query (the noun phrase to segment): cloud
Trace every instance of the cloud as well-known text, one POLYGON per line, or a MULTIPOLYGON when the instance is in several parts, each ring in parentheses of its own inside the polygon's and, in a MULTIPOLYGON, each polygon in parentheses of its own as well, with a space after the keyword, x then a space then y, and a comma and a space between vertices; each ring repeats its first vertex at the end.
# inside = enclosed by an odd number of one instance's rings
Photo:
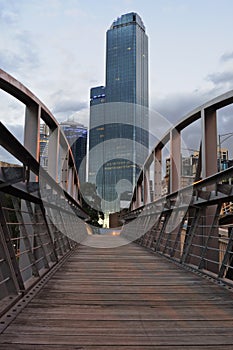
MULTIPOLYGON (((212 78, 215 83, 214 89, 198 90, 192 92, 167 94, 169 95, 162 98, 157 98, 152 102, 151 109, 158 111, 161 115, 174 125, 184 118, 188 113, 214 98, 229 90, 230 89, 226 89, 228 83, 233 85, 231 79, 233 79, 233 73, 224 72, 220 77, 216 74, 212 74, 212 78)), ((185 145, 183 146, 187 149, 199 149, 199 147, 201 136, 201 123, 199 119, 189 127, 185 128, 182 133, 182 137, 185 145)), ((231 105, 219 110, 217 114, 218 122, 218 128, 217 133, 220 134, 233 132, 233 106, 231 105)), ((233 137, 228 140, 224 144, 229 150, 231 159, 233 157, 233 149, 232 144, 233 137)))
POLYGON ((0 121, 4 124, 9 126, 10 125, 23 125, 25 116, 25 108, 24 104, 19 101, 15 98, 9 94, 2 90, 0 90, 0 103, 1 107, 0 114, 0 121))
MULTIPOLYGON (((190 112, 207 101, 212 98, 207 94, 209 93, 204 93, 197 90, 196 92, 177 93, 169 94, 163 98, 159 98, 155 99, 151 107, 154 110, 158 111, 164 118, 168 120, 171 126, 176 124, 186 116, 190 112)), ((200 123, 196 121, 192 126, 185 129, 182 133, 182 154, 190 153, 189 150, 193 149, 198 150, 200 143, 200 133, 201 135, 200 127, 200 123)))
MULTIPOLYGON (((24 131, 23 125, 20 125, 4 124, 9 131, 22 143, 23 143, 23 139, 24 131)), ((2 147, 0 145, 0 161, 3 161, 14 164, 19 164, 19 161, 2 147)))
POLYGON ((225 62, 231 60, 233 60, 233 52, 226 52, 228 53, 224 53, 220 58, 220 61, 225 62))
POLYGON ((7 47, 2 46, 2 48, 0 51, 0 67, 13 75, 18 75, 17 73, 23 72, 23 76, 28 74, 32 75, 32 71, 40 67, 39 52, 36 45, 31 37, 30 33, 27 31, 19 31, 14 36, 13 43, 7 47))
POLYGON ((65 114, 69 113, 74 113, 82 110, 88 107, 86 102, 79 101, 76 99, 62 99, 62 95, 61 98, 58 102, 57 100, 55 107, 51 110, 54 114, 59 113, 65 113, 65 114))
POLYGON ((222 71, 224 72, 220 72, 209 74, 206 79, 206 80, 211 82, 215 85, 228 85, 230 89, 232 86, 233 88, 233 71, 222 71))
POLYGON ((16 24, 18 21, 18 15, 19 11, 18 6, 20 6, 17 2, 0 0, 0 19, 1 24, 12 25, 12 24, 16 24))
POLYGON ((37 46, 33 37, 32 37, 30 32, 26 30, 22 31, 21 31, 16 34, 15 38, 18 42, 19 46, 20 51, 21 49, 21 54, 23 54, 24 61, 31 62, 29 63, 33 63, 34 67, 36 63, 36 66, 38 66, 38 55, 39 49, 38 51, 37 46))
POLYGON ((7 10, 4 10, 0 12, 0 16, 1 20, 7 23, 16 23, 18 16, 16 12, 11 11, 7 10))
POLYGON ((9 124, 11 125, 5 124, 6 128, 22 143, 23 143, 24 129, 25 128, 21 125, 15 125, 9 124))
POLYGON ((196 92, 188 92, 181 94, 182 93, 177 93, 170 94, 162 98, 158 98, 153 101, 151 105, 152 109, 157 111, 163 116, 168 119, 170 123, 176 124, 180 120, 188 113, 194 109, 202 104, 209 99, 208 93, 204 94, 198 91, 196 92))
MULTIPOLYGON (((74 114, 68 116, 68 119, 73 120, 81 124, 82 124, 87 127, 89 123, 89 108, 86 108, 82 110, 74 113, 74 114)), ((63 119, 60 121, 64 121, 64 117, 63 119)))
POLYGON ((23 64, 23 60, 21 56, 12 52, 12 51, 6 49, 5 51, 1 51, 0 54, 0 65, 4 70, 9 71, 17 71, 22 64, 23 64))

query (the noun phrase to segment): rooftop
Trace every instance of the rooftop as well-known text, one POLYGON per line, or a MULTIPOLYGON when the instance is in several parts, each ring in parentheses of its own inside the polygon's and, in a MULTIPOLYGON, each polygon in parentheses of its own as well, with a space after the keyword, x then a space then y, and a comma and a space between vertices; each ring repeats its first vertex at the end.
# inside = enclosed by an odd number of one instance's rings
POLYGON ((114 29, 125 25, 134 23, 137 24, 145 31, 145 27, 143 22, 141 18, 137 13, 133 12, 125 14, 124 14, 117 18, 112 24, 110 28, 110 29, 114 29))

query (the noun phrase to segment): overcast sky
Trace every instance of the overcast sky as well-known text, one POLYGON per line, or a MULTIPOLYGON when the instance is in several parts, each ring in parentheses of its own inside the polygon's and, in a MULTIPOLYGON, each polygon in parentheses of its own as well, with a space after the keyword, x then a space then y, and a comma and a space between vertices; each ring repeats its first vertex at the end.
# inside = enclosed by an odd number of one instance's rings
MULTIPOLYGON (((99 0, 0 0, 0 67, 25 85, 51 110, 60 122, 72 116, 78 121, 88 126, 89 110, 89 91, 91 87, 105 84, 105 35, 114 19, 127 12, 137 12, 142 18, 149 38, 150 108, 159 112, 171 122, 176 122, 188 112, 203 103, 233 88, 233 0, 227 0, 99 0)), ((0 118, 16 136, 21 133, 24 118, 23 107, 0 91, 0 118)), ((219 116, 219 134, 233 131, 232 109, 228 109, 219 116)))

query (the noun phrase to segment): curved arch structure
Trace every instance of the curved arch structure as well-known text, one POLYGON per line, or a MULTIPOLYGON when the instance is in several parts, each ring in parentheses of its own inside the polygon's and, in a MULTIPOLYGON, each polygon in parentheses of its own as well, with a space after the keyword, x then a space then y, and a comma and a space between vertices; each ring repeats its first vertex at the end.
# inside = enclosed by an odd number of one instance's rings
POLYGON ((146 161, 135 188, 130 207, 128 212, 122 213, 120 218, 124 224, 120 235, 130 239, 141 245, 170 259, 183 266, 198 272, 210 273, 220 280, 233 280, 233 265, 232 260, 233 232, 232 228, 233 218, 232 204, 233 200, 233 166, 223 171, 220 166, 221 161, 219 156, 219 169, 218 165, 218 146, 220 151, 217 134, 217 111, 226 106, 233 104, 233 91, 229 91, 195 109, 168 131, 156 145, 146 161), (189 186, 181 186, 181 148, 182 144, 181 137, 181 132, 198 120, 201 124, 201 135, 196 177, 189 186), (162 149, 170 142, 170 177, 168 187, 168 193, 164 194, 161 192, 162 184, 162 149), (149 178, 151 165, 154 172, 154 198, 150 198, 149 178))
POLYGON ((89 219, 88 214, 82 209, 82 197, 80 192, 78 175, 70 146, 56 119, 44 104, 30 91, 18 81, 4 71, 0 69, 0 88, 23 103, 25 107, 24 140, 22 144, 0 121, 0 146, 16 159, 15 164, 0 162, 0 274, 6 276, 0 283, 0 300, 6 300, 4 306, 5 310, 19 298, 23 291, 27 291, 36 283, 47 276, 51 270, 56 269, 60 264, 80 242, 84 241, 88 234, 88 227, 85 221, 89 219), (48 172, 40 165, 40 130, 41 120, 49 127, 48 152, 48 172))
POLYGON ((186 115, 185 117, 169 130, 166 133, 163 137, 155 146, 145 163, 142 171, 138 179, 131 202, 130 209, 133 210, 138 208, 151 202, 150 195, 149 180, 149 170, 151 166, 154 166, 154 187, 153 189, 154 197, 152 201, 162 197, 161 189, 162 175, 162 150, 170 141, 170 166, 169 193, 175 192, 181 188, 180 178, 181 174, 181 132, 187 127, 191 125, 199 119, 201 120, 201 126, 202 132, 199 162, 199 173, 203 179, 208 177, 217 173, 217 119, 216 115, 218 110, 233 103, 233 90, 230 91, 215 98, 202 105, 186 115))
MULTIPOLYGON (((45 105, 29 90, 22 84, 10 75, 1 69, 0 70, 0 88, 14 97, 25 105, 24 143, 25 152, 29 152, 32 157, 27 165, 22 161, 26 165, 31 169, 33 168, 33 161, 39 163, 40 159, 40 123, 41 119, 49 128, 48 159, 48 173, 53 180, 58 184, 58 165, 61 160, 63 165, 61 178, 59 182, 63 190, 67 192, 71 198, 80 204, 79 179, 71 149, 67 140, 57 121, 53 115, 45 105)), ((9 143, 5 146, 9 152, 18 158, 17 146, 11 145, 9 143)), ((38 176, 34 170, 34 174, 31 174, 31 180, 35 181, 38 176)), ((22 156, 23 148, 18 145, 21 149, 21 158, 22 156)), ((1 124, 2 129, 5 127, 1 124)), ((0 142, 3 144, 3 140, 0 142)))

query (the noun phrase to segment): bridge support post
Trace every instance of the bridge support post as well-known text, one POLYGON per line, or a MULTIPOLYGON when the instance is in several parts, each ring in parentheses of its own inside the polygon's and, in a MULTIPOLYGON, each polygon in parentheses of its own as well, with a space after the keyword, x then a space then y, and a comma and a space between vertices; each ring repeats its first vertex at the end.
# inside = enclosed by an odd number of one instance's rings
POLYGON ((70 195, 73 196, 74 188, 74 175, 73 170, 72 168, 68 168, 68 188, 67 190, 70 195))
POLYGON ((216 114, 216 110, 205 110, 203 109, 201 113, 202 125, 202 177, 204 178, 210 176, 218 172, 217 165, 217 127, 216 114))
POLYGON ((140 184, 142 183, 138 184, 137 188, 136 192, 137 190, 136 197, 136 208, 139 208, 141 206, 142 198, 141 194, 142 192, 142 184, 140 184))
POLYGON ((68 162, 69 164, 68 158, 69 156, 68 149, 64 149, 62 146, 60 149, 60 154, 61 170, 61 181, 63 189, 67 191, 68 187, 68 162))
POLYGON ((78 194, 78 187, 76 183, 74 183, 73 186, 73 198, 74 198, 78 201, 79 201, 78 194))
POLYGON ((149 190, 150 184, 150 172, 148 168, 144 168, 143 175, 143 193, 144 191, 143 199, 144 205, 148 204, 151 200, 150 199, 150 188, 149 190))
POLYGON ((170 134, 170 148, 171 146, 170 153, 170 191, 171 193, 178 190, 180 187, 181 166, 181 147, 180 132, 176 129, 172 129, 171 133, 170 134))
MULTIPOLYGON (((36 160, 39 161, 40 153, 40 147, 39 143, 40 135, 40 125, 41 107, 38 105, 31 104, 26 106, 25 115, 24 137, 24 144, 25 148, 29 151, 36 160)), ((32 174, 30 174, 30 180, 35 181, 37 179, 36 175, 32 174)))
POLYGON ((58 128, 57 128, 53 131, 51 131, 51 133, 49 137, 48 152, 48 172, 51 177, 55 179, 56 182, 58 182, 58 167, 59 147, 59 139, 60 137, 58 128))
POLYGON ((159 199, 157 198, 161 197, 161 187, 162 169, 162 154, 161 149, 156 149, 154 153, 154 200, 159 199))
MULTIPOLYGON (((201 113, 202 129, 202 177, 204 178, 213 175, 217 172, 217 126, 216 109, 202 109, 201 113)), ((203 267, 215 273, 218 273, 218 268, 219 254, 218 250, 219 246, 218 233, 219 235, 218 228, 213 228, 217 206, 207 206, 204 216, 203 220, 205 221, 205 228, 203 228, 203 235, 204 235, 203 239, 208 239, 204 237, 209 237, 211 231, 211 239, 209 239, 208 245, 210 249, 207 250, 205 263, 203 267)), ((205 191, 210 191, 215 190, 215 185, 207 187, 205 191)))

